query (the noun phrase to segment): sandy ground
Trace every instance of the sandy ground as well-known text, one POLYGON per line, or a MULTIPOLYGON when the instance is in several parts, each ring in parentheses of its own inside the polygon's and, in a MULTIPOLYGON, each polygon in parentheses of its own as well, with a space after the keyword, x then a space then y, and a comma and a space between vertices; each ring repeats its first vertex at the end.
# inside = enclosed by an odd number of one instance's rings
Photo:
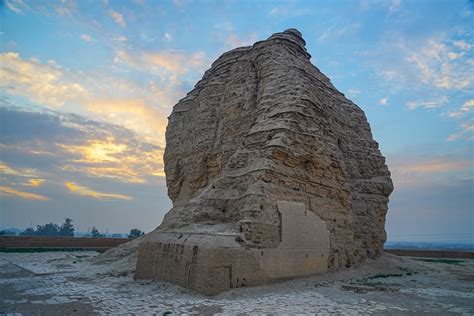
POLYGON ((121 264, 110 262, 99 264, 92 257, 97 256, 96 252, 45 252, 41 253, 0 253, 0 315, 67 315, 118 314, 198 314, 202 315, 219 314, 229 315, 263 314, 294 315, 298 314, 385 315, 418 315, 423 313, 438 315, 474 314, 474 260, 462 259, 453 260, 420 258, 403 258, 390 255, 385 255, 378 259, 369 261, 357 268, 258 287, 237 289, 212 297, 206 297, 170 284, 156 281, 137 282, 133 280, 133 274, 121 264))

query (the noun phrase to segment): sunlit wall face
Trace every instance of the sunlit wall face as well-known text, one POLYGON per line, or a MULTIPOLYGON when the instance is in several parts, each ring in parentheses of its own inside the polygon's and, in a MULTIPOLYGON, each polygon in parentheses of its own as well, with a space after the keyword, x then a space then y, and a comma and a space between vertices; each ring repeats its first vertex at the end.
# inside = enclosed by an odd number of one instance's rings
POLYGON ((273 33, 295 26, 302 32, 313 61, 345 95, 363 108, 391 171, 395 186, 387 219, 388 236, 392 240, 455 240, 472 241, 474 194, 473 190, 474 90, 474 9, 472 1, 298 1, 120 1, 48 1, 6 0, 1 3, 0 88, 0 229, 13 226, 22 228, 47 222, 60 222, 70 216, 81 231, 93 226, 116 232, 125 232, 136 226, 146 231, 156 227, 171 204, 167 197, 163 168, 166 123, 173 105, 188 92, 221 53, 266 38, 273 33))

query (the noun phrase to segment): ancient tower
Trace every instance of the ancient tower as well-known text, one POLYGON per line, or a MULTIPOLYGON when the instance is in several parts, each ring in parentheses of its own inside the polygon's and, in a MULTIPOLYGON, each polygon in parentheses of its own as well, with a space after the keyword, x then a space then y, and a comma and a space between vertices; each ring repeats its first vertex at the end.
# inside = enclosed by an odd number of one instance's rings
POLYGON ((311 64, 301 33, 292 28, 251 46, 234 49, 220 56, 188 95, 173 107, 166 133, 165 170, 169 196, 174 204, 160 226, 144 238, 139 247, 136 278, 149 278, 170 281, 206 294, 212 294, 228 289, 297 276, 324 273, 329 269, 353 266, 368 257, 375 257, 382 251, 386 236, 384 227, 388 198, 393 189, 389 171, 375 141, 363 111, 335 88, 327 77, 311 64))

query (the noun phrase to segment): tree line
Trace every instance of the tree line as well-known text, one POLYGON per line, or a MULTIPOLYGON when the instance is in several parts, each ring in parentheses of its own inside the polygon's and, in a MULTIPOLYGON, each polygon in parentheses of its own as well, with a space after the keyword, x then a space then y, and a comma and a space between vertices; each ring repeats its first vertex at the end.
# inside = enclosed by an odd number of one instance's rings
MULTIPOLYGON (((73 223, 72 225, 73 220, 67 217, 64 222, 60 225, 53 223, 42 225, 37 225, 36 229, 30 227, 19 233, 20 236, 38 236, 61 237, 74 237, 75 229, 73 223)), ((144 232, 136 228, 132 228, 127 238, 136 238, 144 235, 144 232)), ((96 227, 92 227, 90 234, 90 237, 99 238, 103 238, 107 236, 101 233, 96 227)), ((0 236, 5 235, 16 235, 16 233, 14 232, 2 230, 0 232, 0 236)))

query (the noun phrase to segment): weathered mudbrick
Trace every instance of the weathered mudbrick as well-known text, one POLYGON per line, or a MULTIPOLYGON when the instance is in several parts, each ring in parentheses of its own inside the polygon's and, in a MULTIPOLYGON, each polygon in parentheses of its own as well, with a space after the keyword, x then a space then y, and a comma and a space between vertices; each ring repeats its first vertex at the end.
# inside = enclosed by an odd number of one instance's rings
POLYGON ((173 107, 166 133, 165 169, 169 196, 173 202, 173 207, 156 230, 144 238, 140 245, 136 277, 164 279, 211 294, 233 287, 250 285, 290 277, 325 272, 329 269, 356 265, 366 258, 379 255, 386 239, 385 226, 388 198, 393 189, 389 171, 375 141, 363 111, 334 87, 328 78, 312 65, 300 32, 290 29, 248 47, 237 48, 220 56, 188 95, 173 107))

